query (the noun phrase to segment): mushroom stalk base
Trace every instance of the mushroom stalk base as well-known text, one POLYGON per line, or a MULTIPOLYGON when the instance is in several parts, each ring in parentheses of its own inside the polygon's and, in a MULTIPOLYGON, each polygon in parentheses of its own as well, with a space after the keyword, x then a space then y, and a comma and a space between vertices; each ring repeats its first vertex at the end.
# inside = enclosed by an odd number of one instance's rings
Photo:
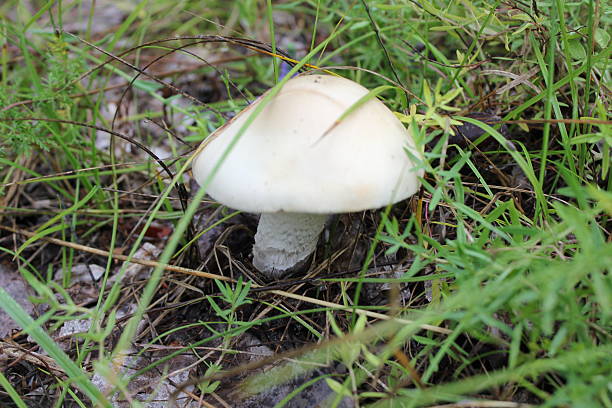
POLYGON ((255 244, 253 250, 253 265, 267 277, 272 279, 281 277, 302 265, 308 256, 315 250, 319 235, 323 229, 327 218, 327 214, 283 213, 265 213, 261 215, 257 232, 255 236, 255 244))

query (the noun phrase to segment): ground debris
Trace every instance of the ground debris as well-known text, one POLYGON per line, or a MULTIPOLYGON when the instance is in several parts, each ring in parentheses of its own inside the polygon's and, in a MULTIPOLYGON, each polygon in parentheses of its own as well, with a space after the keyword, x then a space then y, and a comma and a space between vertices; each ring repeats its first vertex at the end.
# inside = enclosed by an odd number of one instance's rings
MULTIPOLYGON (((133 406, 132 401, 138 401, 146 408, 162 408, 167 407, 171 394, 176 391, 177 387, 188 380, 192 368, 197 360, 194 356, 185 354, 177 356, 158 367, 149 370, 130 381, 127 387, 128 395, 115 394, 110 398, 114 408, 127 408, 133 406)), ((113 370, 116 375, 131 376, 137 372, 155 361, 144 354, 139 355, 138 351, 134 348, 130 348, 113 362, 113 370)), ((97 372, 92 378, 92 382, 104 392, 109 392, 111 383, 97 372)), ((181 393, 177 399, 178 406, 187 408, 200 406, 191 396, 181 393), (190 402, 185 402, 186 397, 190 402)), ((193 387, 185 387, 184 392, 191 394, 193 387)), ((155 355, 160 358, 164 356, 155 355)))
MULTIPOLYGON (((238 391, 240 378, 234 385, 224 384, 227 393, 224 398, 230 402, 233 408, 249 408, 272 407, 276 405, 291 393, 316 377, 321 375, 330 369, 322 368, 300 377, 289 379, 285 383, 270 387, 253 396, 242 397, 238 391)), ((284 406, 294 408, 324 406, 334 398, 335 394, 323 379, 310 385, 292 397, 284 406)), ((247 353, 242 354, 244 364, 260 360, 265 357, 273 356, 274 352, 253 335, 245 333, 238 343, 238 347, 247 353)), ((347 408, 353 406, 349 398, 344 398, 336 407, 347 408)), ((260 369, 264 373, 273 366, 267 366, 260 369)), ((225 393, 220 391, 221 395, 225 393)))

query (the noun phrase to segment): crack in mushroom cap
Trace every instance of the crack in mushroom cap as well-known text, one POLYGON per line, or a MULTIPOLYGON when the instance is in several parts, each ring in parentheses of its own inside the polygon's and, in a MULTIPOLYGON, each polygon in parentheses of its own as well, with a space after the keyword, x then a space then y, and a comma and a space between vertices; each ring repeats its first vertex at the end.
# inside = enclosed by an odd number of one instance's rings
MULTIPOLYGON (((336 123, 346 111, 368 92, 366 88, 348 79, 327 75, 306 75, 290 79, 275 97, 271 99, 242 135, 208 187, 208 194, 220 203, 239 210, 259 213, 270 212, 335 213, 351 212, 382 207, 413 195, 418 187, 417 175, 422 175, 422 170, 417 171, 405 151, 410 150, 416 157, 420 156, 410 135, 393 113, 378 99, 372 98, 336 123)), ((204 182, 227 147, 261 100, 261 96, 226 124, 218 129, 204 142, 208 144, 194 161, 193 173, 199 184, 204 182)))

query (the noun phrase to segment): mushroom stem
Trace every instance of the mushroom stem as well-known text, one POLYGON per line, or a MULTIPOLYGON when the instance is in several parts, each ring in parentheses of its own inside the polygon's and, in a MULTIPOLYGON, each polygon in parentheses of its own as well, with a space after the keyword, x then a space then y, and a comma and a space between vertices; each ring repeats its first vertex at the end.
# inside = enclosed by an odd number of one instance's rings
POLYGON ((253 250, 253 265, 267 277, 272 279, 280 277, 301 266, 308 256, 315 250, 319 235, 323 229, 327 218, 327 214, 285 213, 265 213, 261 215, 257 232, 255 236, 255 244, 253 250))

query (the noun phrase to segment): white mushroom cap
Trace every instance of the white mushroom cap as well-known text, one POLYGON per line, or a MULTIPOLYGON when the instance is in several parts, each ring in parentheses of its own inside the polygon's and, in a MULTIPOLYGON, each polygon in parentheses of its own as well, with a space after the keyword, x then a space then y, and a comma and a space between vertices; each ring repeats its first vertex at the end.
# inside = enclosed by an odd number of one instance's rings
MULTIPOLYGON (((327 75, 306 75, 289 80, 249 126, 226 159, 208 187, 209 196, 229 207, 249 212, 263 213, 282 212, 316 213, 325 214, 350 212, 382 207, 413 195, 419 186, 417 176, 423 173, 417 170, 404 149, 410 150, 416 157, 420 156, 411 137, 396 116, 378 99, 372 98, 334 125, 348 109, 368 93, 367 89, 348 79, 327 75)), ((229 144, 252 113, 260 98, 211 135, 208 144, 194 161, 193 174, 200 183, 204 182, 229 144)))

